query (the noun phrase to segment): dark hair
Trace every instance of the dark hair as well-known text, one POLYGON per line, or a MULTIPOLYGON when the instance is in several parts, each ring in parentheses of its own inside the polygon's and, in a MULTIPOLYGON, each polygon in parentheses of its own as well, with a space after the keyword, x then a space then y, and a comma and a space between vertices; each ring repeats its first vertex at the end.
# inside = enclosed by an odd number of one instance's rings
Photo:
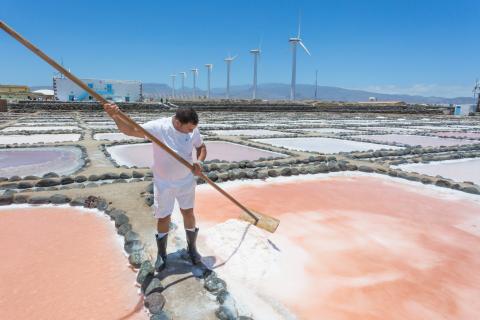
POLYGON ((175 118, 183 124, 191 123, 195 125, 197 125, 199 121, 197 112, 192 108, 191 107, 187 108, 178 108, 175 114, 175 118))

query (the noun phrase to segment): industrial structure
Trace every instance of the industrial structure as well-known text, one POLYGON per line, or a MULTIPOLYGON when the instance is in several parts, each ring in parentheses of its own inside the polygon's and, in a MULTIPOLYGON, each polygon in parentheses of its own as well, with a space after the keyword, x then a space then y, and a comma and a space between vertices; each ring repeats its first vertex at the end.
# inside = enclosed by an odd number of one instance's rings
POLYGON ((232 61, 238 56, 233 56, 233 57, 229 55, 228 57, 224 59, 226 63, 227 69, 227 74, 226 93, 226 99, 230 99, 230 79, 231 65, 232 61))
POLYGON ((2 99, 13 102, 27 100, 47 100, 46 96, 40 92, 31 92, 29 87, 24 85, 0 85, 0 99, 2 99))
POLYGON ((298 32, 296 37, 289 38, 289 42, 291 43, 292 47, 292 66, 291 85, 290 99, 295 101, 296 93, 296 58, 297 44, 301 44, 300 45, 305 51, 309 56, 311 55, 305 45, 304 45, 300 36, 300 21, 298 27, 298 32))
POLYGON ((256 100, 257 88, 257 74, 258 58, 261 52, 260 47, 260 45, 258 48, 250 50, 250 52, 253 56, 254 60, 253 79, 253 86, 252 95, 252 99, 256 100))
POLYGON ((197 98, 196 95, 196 81, 198 74, 198 68, 192 68, 191 70, 192 74, 193 84, 193 99, 195 100, 197 98))
MULTIPOLYGON (((142 87, 142 83, 138 81, 122 80, 83 79, 81 80, 87 84, 87 85, 108 100, 115 102, 137 102, 142 101, 143 97, 142 87)), ((63 101, 94 101, 94 98, 67 78, 61 77, 53 77, 53 88, 56 100, 63 101)))
POLYGON ((211 91, 211 73, 213 66, 213 64, 205 64, 205 66, 207 69, 207 99, 211 98, 210 97, 211 91))
POLYGON ((476 105, 476 112, 480 112, 480 85, 478 79, 476 79, 475 85, 473 91, 474 102, 476 105))

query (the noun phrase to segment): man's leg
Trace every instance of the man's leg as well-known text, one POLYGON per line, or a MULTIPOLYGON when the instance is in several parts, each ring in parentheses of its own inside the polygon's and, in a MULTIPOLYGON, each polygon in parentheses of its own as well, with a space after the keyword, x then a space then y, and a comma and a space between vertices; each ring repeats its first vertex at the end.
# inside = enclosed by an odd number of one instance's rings
POLYGON ((194 209, 195 191, 196 183, 193 181, 191 185, 184 188, 177 194, 177 199, 183 218, 187 241, 188 246, 187 249, 190 257, 192 261, 192 263, 197 264, 201 262, 201 256, 198 252, 196 246, 196 241, 199 229, 196 227, 196 223, 194 213, 194 209))
POLYGON ((199 229, 196 228, 194 212, 193 207, 188 209, 180 209, 183 217, 184 225, 186 233, 187 243, 188 247, 187 248, 188 252, 193 264, 197 264, 201 262, 201 256, 197 250, 196 241, 199 229))
POLYGON ((187 230, 187 229, 191 229, 194 230, 196 226, 196 222, 193 208, 188 208, 190 209, 180 209, 181 212, 183 217, 184 228, 187 230))
POLYGON ((157 272, 161 271, 166 267, 166 263, 167 253, 166 253, 168 237, 169 228, 174 202, 174 195, 172 191, 167 189, 162 189, 160 190, 154 187, 154 214, 157 219, 157 232, 159 232, 155 235, 158 251, 157 258, 155 264, 155 268, 157 272))

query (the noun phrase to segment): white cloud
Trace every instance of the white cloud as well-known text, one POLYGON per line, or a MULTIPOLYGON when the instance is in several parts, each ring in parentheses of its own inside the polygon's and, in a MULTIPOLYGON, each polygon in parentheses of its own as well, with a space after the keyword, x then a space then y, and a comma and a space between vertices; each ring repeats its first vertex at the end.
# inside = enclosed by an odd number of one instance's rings
POLYGON ((452 98, 453 97, 469 97, 473 95, 472 90, 474 86, 449 85, 427 84, 416 84, 409 86, 385 85, 373 85, 365 87, 359 88, 357 89, 368 91, 380 93, 391 94, 406 94, 411 95, 432 96, 452 98))

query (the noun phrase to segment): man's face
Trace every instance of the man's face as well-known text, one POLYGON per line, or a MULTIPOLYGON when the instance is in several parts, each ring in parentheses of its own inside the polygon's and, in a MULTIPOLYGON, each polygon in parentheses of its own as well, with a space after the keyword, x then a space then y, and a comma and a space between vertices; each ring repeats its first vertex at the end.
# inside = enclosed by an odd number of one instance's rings
POLYGON ((178 130, 183 133, 189 133, 193 132, 193 130, 198 126, 194 124, 189 122, 190 123, 183 124, 179 121, 176 119, 175 118, 176 124, 177 130, 178 130))

